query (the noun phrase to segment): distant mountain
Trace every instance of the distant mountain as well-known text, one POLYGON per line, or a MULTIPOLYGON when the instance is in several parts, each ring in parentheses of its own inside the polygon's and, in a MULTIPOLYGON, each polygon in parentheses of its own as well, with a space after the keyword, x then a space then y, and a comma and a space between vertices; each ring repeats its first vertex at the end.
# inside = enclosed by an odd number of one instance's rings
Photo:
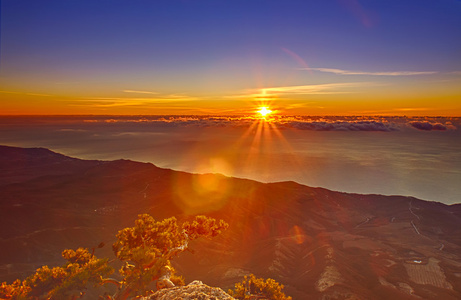
POLYGON ((225 233, 211 240, 196 241, 191 246, 195 253, 184 252, 175 261, 177 270, 186 277, 186 281, 198 279, 211 286, 229 288, 245 274, 253 273, 260 277, 271 277, 284 284, 286 294, 298 299, 461 299, 461 205, 448 205, 420 200, 411 197, 349 194, 304 186, 293 182, 265 183, 213 174, 193 174, 159 168, 151 164, 125 160, 109 161, 89 161, 71 158, 40 148, 28 149, 0 146, 0 281, 9 281, 27 276, 42 264, 53 265, 62 264, 60 254, 63 249, 82 247, 93 248, 103 241, 107 246, 96 251, 97 256, 113 257, 110 245, 117 231, 132 224, 138 214, 148 213, 159 219, 174 216, 184 218, 198 213, 226 220, 231 226, 225 233))

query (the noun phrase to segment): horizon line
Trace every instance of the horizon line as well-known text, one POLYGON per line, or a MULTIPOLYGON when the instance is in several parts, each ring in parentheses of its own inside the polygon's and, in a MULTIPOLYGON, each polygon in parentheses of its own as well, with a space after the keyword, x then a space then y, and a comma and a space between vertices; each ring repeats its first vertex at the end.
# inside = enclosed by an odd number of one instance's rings
MULTIPOLYGON (((254 113, 235 113, 233 114, 0 114, 0 118, 7 117, 86 117, 90 116, 97 117, 118 117, 147 116, 151 117, 160 116, 173 116, 212 117, 251 116, 258 115, 254 113)), ((305 114, 276 114, 272 116, 277 117, 292 117, 296 116, 311 117, 426 117, 457 118, 461 118, 461 115, 421 115, 399 114, 381 114, 377 113, 375 114, 305 114)))

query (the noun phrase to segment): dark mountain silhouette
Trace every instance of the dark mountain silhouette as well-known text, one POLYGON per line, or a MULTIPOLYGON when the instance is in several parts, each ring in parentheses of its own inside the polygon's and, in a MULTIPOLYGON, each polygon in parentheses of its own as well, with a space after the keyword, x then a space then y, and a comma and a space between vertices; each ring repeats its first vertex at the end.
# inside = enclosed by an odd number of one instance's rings
POLYGON ((186 277, 186 281, 198 279, 211 286, 230 288, 246 274, 253 273, 259 277, 271 277, 285 285, 284 291, 295 299, 461 299, 461 205, 448 205, 420 200, 411 197, 350 194, 309 187, 292 182, 265 183, 213 174, 199 175, 159 168, 151 164, 125 160, 109 161, 88 161, 71 158, 40 148, 28 149, 0 146, 0 281, 11 281, 29 275, 42 265, 57 265, 63 263, 60 256, 62 249, 82 247, 92 248, 103 242, 107 245, 95 251, 98 256, 113 257, 110 246, 117 231, 132 224, 138 214, 147 212, 157 219, 173 216, 185 218, 199 213, 226 220, 231 226, 225 233, 211 240, 196 241, 191 246, 195 253, 185 252, 175 260, 177 270, 186 277))

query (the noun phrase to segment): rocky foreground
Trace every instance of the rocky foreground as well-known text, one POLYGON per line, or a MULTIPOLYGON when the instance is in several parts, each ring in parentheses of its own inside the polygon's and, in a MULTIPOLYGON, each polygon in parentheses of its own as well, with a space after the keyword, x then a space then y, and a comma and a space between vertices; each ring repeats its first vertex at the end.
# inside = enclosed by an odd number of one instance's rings
POLYGON ((152 295, 147 297, 141 298, 143 300, 173 300, 177 299, 188 300, 231 300, 236 299, 225 293, 221 288, 211 287, 203 283, 200 281, 194 281, 187 285, 159 290, 152 295))

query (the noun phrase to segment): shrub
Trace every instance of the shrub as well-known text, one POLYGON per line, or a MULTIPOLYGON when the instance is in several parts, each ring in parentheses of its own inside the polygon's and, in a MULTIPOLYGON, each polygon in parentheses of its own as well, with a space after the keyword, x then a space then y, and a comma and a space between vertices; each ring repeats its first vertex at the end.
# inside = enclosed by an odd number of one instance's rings
POLYGON ((256 278, 255 275, 251 274, 249 276, 245 276, 243 280, 239 283, 235 284, 234 290, 229 290, 228 293, 234 298, 243 300, 246 299, 257 299, 259 297, 263 299, 278 300, 291 300, 292 298, 286 295, 282 292, 283 286, 273 279, 269 278, 265 280, 261 278, 256 278))
MULTIPOLYGON (((69 249, 63 251, 62 256, 68 261, 64 266, 51 268, 45 265, 23 281, 17 280, 11 284, 4 283, 0 284, 0 299, 76 299, 82 296, 88 285, 101 285, 109 283, 115 284, 118 288, 116 294, 112 296, 104 295, 105 299, 119 300, 148 293, 148 284, 157 281, 157 288, 184 285, 184 278, 174 275, 175 271, 171 265, 171 259, 187 249, 190 241, 201 237, 210 238, 219 234, 228 227, 228 223, 203 216, 198 216, 191 222, 178 223, 175 217, 156 222, 153 217, 147 214, 141 214, 135 222, 135 226, 120 230, 116 236, 117 240, 112 247, 116 257, 126 264, 118 271, 123 279, 119 280, 107 277, 114 271, 108 264, 108 259, 100 259, 86 249, 80 248, 74 251, 69 249)), ((99 248, 104 245, 100 243, 99 248)))

